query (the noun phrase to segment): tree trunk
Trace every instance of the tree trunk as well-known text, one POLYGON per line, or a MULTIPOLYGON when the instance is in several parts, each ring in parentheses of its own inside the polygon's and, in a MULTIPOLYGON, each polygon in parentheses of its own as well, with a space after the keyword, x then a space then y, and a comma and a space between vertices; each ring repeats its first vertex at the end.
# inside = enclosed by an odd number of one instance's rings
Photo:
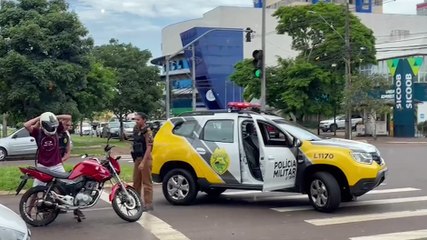
POLYGON ((120 141, 123 141, 124 140, 124 136, 123 131, 124 133, 123 128, 123 114, 120 114, 119 117, 120 128, 119 129, 119 137, 120 141))
POLYGON ((319 137, 320 133, 320 111, 317 115, 317 134, 319 137))
POLYGON ((3 121, 2 130, 3 138, 6 137, 7 137, 7 120, 8 114, 4 113, 3 116, 3 121))
MULTIPOLYGON (((334 119, 334 125, 337 126, 336 123, 336 102, 334 105, 334 115, 333 113, 334 117, 333 115, 334 119)), ((336 132, 337 128, 336 126, 334 129, 334 136, 336 136, 336 132)))
POLYGON ((84 118, 80 119, 80 127, 79 125, 80 131, 80 136, 84 135, 83 134, 83 125, 82 127, 83 123, 83 119, 84 118))

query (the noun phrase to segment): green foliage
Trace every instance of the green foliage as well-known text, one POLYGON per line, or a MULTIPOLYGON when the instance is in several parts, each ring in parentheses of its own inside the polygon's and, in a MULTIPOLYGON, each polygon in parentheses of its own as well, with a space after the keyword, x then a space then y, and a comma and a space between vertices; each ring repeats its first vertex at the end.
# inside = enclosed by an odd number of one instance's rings
POLYGON ((103 63, 103 65, 111 69, 116 75, 117 81, 112 100, 109 107, 114 113, 120 117, 126 114, 136 111, 140 111, 149 114, 153 112, 159 105, 159 101, 161 97, 161 89, 158 84, 160 80, 157 67, 151 66, 147 66, 148 62, 151 57, 151 53, 147 50, 142 50, 130 44, 119 43, 117 39, 112 39, 109 44, 100 46, 95 48, 93 53, 96 58, 103 63))
POLYGON ((76 94, 77 98, 78 106, 80 112, 82 116, 88 118, 92 119, 97 112, 101 112, 108 109, 109 105, 108 105, 112 100, 114 96, 114 88, 116 85, 116 76, 114 72, 110 69, 103 66, 102 63, 98 62, 93 58, 91 60, 90 71, 87 76, 87 86, 84 91, 79 92, 76 94))
MULTIPOLYGON (((303 6, 283 7, 277 10, 274 14, 280 22, 276 28, 279 34, 286 34, 292 37, 292 48, 300 52, 298 58, 302 58, 323 68, 330 71, 333 64, 336 64, 336 71, 344 72, 345 63, 344 59, 345 53, 345 44, 344 40, 345 32, 345 7, 341 5, 319 3, 319 4, 303 6)), ((376 63, 375 39, 373 35, 373 31, 361 23, 360 19, 350 12, 350 37, 352 61, 353 69, 357 69, 360 64, 372 64, 376 63)))
POLYGON ((390 113, 390 104, 385 100, 380 98, 381 93, 383 93, 392 87, 390 83, 387 78, 381 75, 365 75, 354 75, 352 78, 351 85, 345 93, 345 96, 348 97, 348 105, 343 106, 346 108, 350 108, 354 110, 359 111, 367 110, 372 113, 381 114, 390 113))
MULTIPOLYGON (((267 104, 275 108, 284 110, 286 112, 292 112, 297 113, 301 117, 306 114, 315 114, 328 112, 330 113, 337 101, 334 97, 338 94, 335 93, 337 87, 341 84, 337 75, 330 73, 311 63, 301 60, 294 61, 287 59, 278 59, 279 65, 275 67, 268 68, 267 73, 267 104)), ((244 95, 245 99, 249 101, 260 96, 260 81, 253 76, 253 67, 250 59, 247 59, 235 65, 235 71, 229 78, 238 85, 245 87, 244 95)))
POLYGON ((12 118, 17 121, 33 117, 45 111, 59 112, 78 113, 77 93, 84 91, 87 85, 86 75, 90 68, 89 62, 86 56, 92 47, 93 43, 92 39, 87 37, 88 32, 78 19, 77 15, 68 11, 68 6, 64 0, 20 0, 16 1, 5 1, 0 12, 0 25, 1 29, 0 48, 0 88, 2 94, 0 98, 0 110, 9 111, 12 118))

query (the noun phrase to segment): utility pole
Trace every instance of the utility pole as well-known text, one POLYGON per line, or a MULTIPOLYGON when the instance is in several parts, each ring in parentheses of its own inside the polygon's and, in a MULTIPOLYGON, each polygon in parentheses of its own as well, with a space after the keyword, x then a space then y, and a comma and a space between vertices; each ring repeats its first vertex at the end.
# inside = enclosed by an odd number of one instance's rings
POLYGON ((195 54, 195 43, 193 43, 191 48, 192 50, 192 111, 196 111, 196 68, 195 63, 196 65, 195 54))
POLYGON ((266 32, 266 1, 264 0, 262 2, 262 54, 262 68, 261 75, 262 73, 261 84, 261 92, 260 97, 261 111, 265 111, 266 109, 266 66, 265 62, 266 58, 266 48, 265 44, 266 32))
MULTIPOLYGON (((345 64, 346 80, 345 89, 347 90, 347 94, 349 94, 348 90, 349 91, 351 87, 351 55, 350 34, 350 27, 349 14, 350 16, 349 8, 349 4, 348 0, 346 0, 346 6, 345 27, 345 51, 346 55, 345 60, 345 64)), ((346 108, 345 132, 345 138, 348 139, 352 139, 352 129, 351 119, 352 111, 350 103, 351 105, 351 99, 349 99, 349 96, 346 96, 347 107, 346 108)))

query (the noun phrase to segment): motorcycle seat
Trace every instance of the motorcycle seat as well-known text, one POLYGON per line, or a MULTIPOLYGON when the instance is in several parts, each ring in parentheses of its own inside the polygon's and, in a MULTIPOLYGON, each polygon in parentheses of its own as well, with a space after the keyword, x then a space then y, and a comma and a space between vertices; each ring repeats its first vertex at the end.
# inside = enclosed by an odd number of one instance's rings
POLYGON ((47 174, 53 177, 63 179, 67 179, 71 174, 71 172, 60 172, 52 171, 47 168, 43 167, 35 167, 36 170, 43 173, 47 174))

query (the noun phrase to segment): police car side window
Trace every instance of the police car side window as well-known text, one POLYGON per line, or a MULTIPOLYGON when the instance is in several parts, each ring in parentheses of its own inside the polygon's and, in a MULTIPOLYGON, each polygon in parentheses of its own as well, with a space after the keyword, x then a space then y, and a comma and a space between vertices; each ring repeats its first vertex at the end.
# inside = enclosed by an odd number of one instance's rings
POLYGON ((186 137, 193 137, 193 131, 195 130, 197 123, 196 121, 184 121, 176 124, 173 130, 173 134, 186 137))
POLYGON ((259 121, 258 125, 260 128, 262 135, 264 143, 267 146, 284 146, 288 147, 292 141, 290 141, 290 140, 287 135, 286 135, 280 130, 274 126, 267 123, 262 122, 261 124, 259 121))
POLYGON ((203 132, 203 140, 208 141, 216 142, 233 143, 234 141, 234 121, 232 120, 209 120, 205 125, 203 132))

